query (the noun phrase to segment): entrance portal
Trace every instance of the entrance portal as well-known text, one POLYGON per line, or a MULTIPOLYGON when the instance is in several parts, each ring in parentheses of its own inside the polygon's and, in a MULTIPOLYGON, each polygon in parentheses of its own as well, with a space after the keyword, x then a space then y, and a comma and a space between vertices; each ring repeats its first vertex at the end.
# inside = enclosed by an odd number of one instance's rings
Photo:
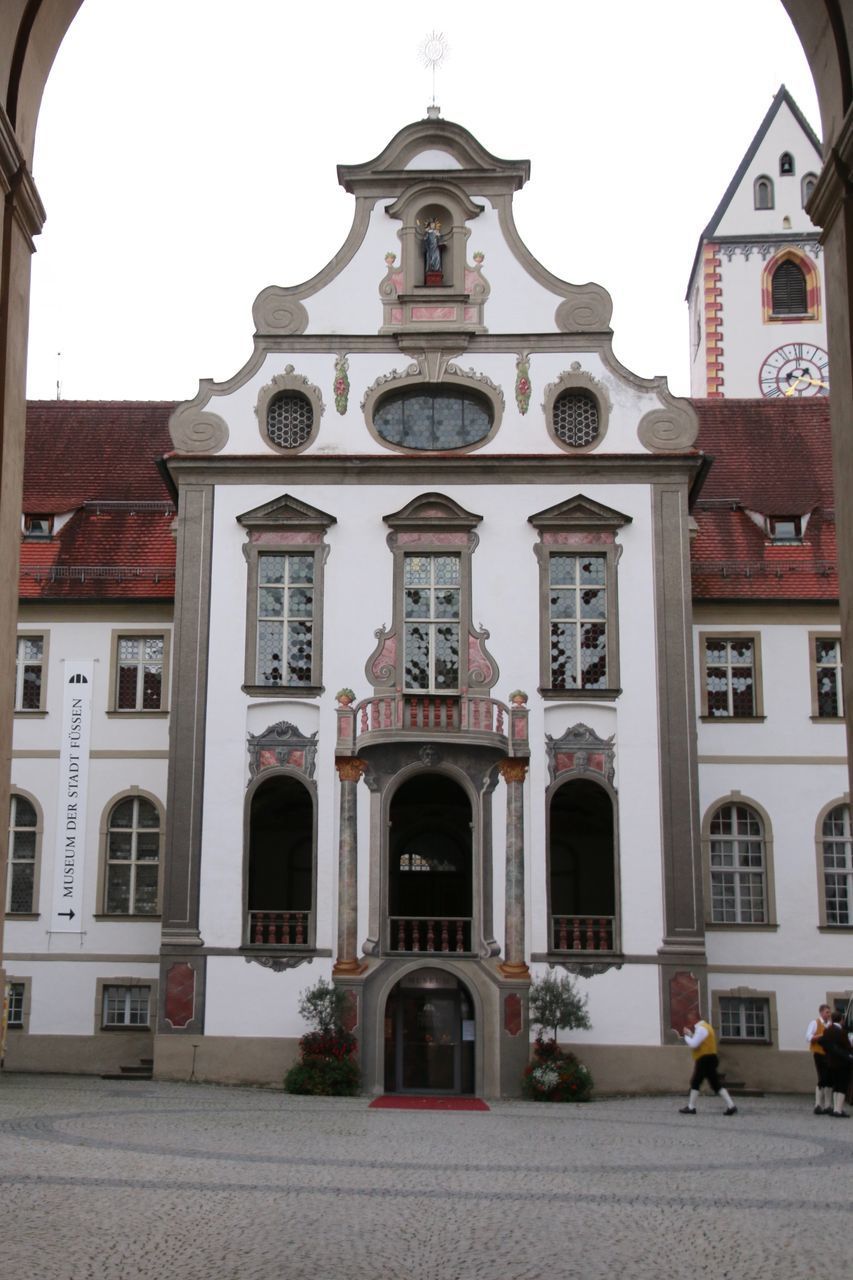
POLYGON ((387 1001, 385 1019, 385 1092, 474 1094, 474 1076, 475 1023, 473 1005, 468 991, 453 975, 439 969, 425 968, 409 974, 395 986, 387 1001))

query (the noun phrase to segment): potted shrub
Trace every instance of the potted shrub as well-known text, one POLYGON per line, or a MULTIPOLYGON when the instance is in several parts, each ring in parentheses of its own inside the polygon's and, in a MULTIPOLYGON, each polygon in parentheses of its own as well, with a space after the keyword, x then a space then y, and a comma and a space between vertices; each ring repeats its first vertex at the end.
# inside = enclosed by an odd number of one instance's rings
POLYGON ((589 1100, 594 1085, 589 1069, 572 1053, 559 1047, 557 1041, 557 1031, 568 1029, 589 1029, 591 1024, 587 1010, 587 998, 580 995, 569 975, 564 973, 560 978, 550 973, 532 984, 529 999, 530 1022, 539 1027, 535 1038, 533 1058, 525 1070, 522 1083, 524 1095, 538 1101, 569 1102, 584 1102, 589 1100), (546 1029, 554 1032, 552 1037, 546 1038, 546 1029))
POLYGON ((300 993, 299 1013, 311 1028, 299 1041, 300 1059, 288 1071, 284 1080, 284 1091, 296 1094, 354 1096, 360 1092, 360 1071, 354 1056, 357 1045, 356 1037, 342 1026, 346 1003, 346 993, 321 978, 315 985, 300 993))

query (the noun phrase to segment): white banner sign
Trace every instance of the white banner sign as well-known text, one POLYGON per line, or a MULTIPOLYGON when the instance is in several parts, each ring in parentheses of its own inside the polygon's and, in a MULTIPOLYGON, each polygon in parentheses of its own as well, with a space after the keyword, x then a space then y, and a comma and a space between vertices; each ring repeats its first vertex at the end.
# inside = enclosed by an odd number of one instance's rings
POLYGON ((56 850, 53 899, 49 932, 82 932, 83 887, 86 838, 86 804, 88 785, 93 673, 95 667, 92 661, 76 662, 67 661, 63 664, 64 680, 58 792, 56 850))

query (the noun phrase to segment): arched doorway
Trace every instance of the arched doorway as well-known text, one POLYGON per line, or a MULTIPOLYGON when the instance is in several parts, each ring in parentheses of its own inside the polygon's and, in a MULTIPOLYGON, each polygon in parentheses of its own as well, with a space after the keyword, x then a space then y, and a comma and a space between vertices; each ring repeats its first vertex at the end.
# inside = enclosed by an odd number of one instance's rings
POLYGON ((395 1093, 473 1094, 475 1090, 475 1016, 473 1000, 464 983, 445 970, 433 967, 424 967, 413 971, 401 978, 388 997, 385 1012, 385 1091, 395 1093))
POLYGON ((616 880, 613 801, 608 791, 595 781, 576 777, 565 782, 551 795, 549 818, 549 884, 552 950, 614 950, 616 930, 616 880))
POLYGON ((473 944, 473 904, 472 817, 470 800, 460 785, 444 774, 418 774, 401 785, 391 800, 388 848, 388 951, 470 954, 473 944))

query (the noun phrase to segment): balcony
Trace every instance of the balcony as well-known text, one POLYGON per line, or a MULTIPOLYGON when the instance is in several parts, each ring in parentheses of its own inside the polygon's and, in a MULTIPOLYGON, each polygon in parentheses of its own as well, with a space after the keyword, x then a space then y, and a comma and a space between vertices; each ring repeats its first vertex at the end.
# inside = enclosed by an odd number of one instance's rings
POLYGON ((307 947, 309 943, 310 911, 260 910, 251 910, 249 914, 249 933, 248 942, 250 946, 280 946, 307 947))
POLYGON ((389 952, 396 954, 424 953, 429 954, 471 954, 471 943, 472 921, 470 917, 441 918, 424 918, 395 916, 389 919, 389 952))
POLYGON ((590 953, 601 952, 613 953, 614 948, 615 916, 573 916, 560 915, 551 917, 551 949, 553 953, 570 952, 590 953))
POLYGON ((410 737, 421 740, 454 738, 494 747, 508 755, 529 756, 527 706, 509 706, 486 695, 466 693, 452 695, 403 693, 399 692, 368 697, 355 705, 338 707, 338 734, 336 750, 338 755, 354 755, 374 743, 410 737))

